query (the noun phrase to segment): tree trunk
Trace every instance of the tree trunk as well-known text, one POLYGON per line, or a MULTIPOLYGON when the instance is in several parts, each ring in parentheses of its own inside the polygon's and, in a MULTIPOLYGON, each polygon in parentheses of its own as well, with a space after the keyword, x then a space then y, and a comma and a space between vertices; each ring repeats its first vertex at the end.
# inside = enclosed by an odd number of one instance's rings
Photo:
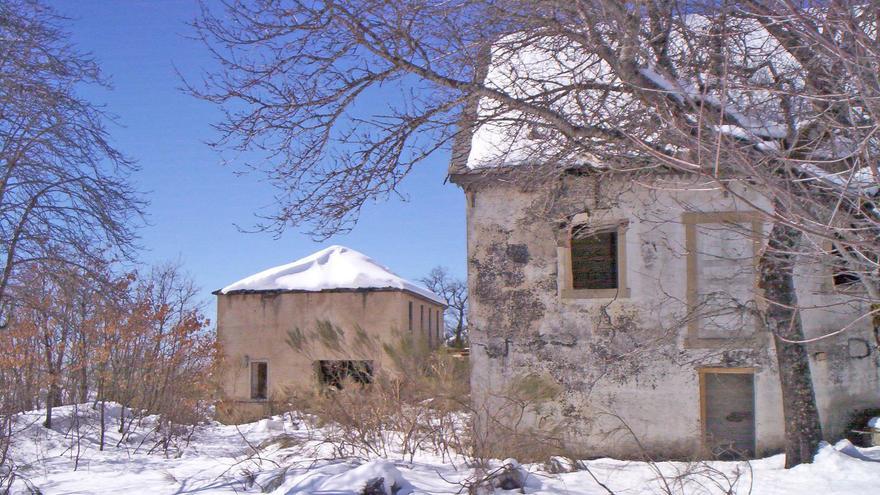
POLYGON ((46 428, 52 428, 52 416, 53 408, 55 405, 55 393, 54 376, 50 370, 49 375, 50 383, 46 395, 45 405, 46 407, 46 412, 45 419, 43 425, 46 428))
POLYGON ((464 327, 464 321, 463 312, 459 312, 457 325, 455 331, 455 347, 460 348, 464 347, 463 335, 464 327))
POLYGON ((804 338, 793 274, 797 248, 801 245, 802 233, 791 227, 778 223, 772 227, 766 250, 759 259, 759 286, 767 303, 763 316, 768 329, 774 336, 776 353, 780 376, 786 440, 786 469, 811 460, 818 447, 822 434, 807 352, 804 345, 789 343, 779 339, 800 340, 804 338))
POLYGON ((49 374, 50 378, 50 383, 47 391, 46 400, 46 415, 44 423, 44 427, 48 428, 52 428, 52 416, 53 408, 61 406, 60 394, 61 396, 61 390, 57 384, 58 378, 57 373, 51 370, 49 374))
POLYGON ((80 367, 79 374, 80 374, 79 381, 79 402, 84 404, 88 402, 88 371, 86 366, 83 362, 80 367))
MULTIPOLYGON (((104 451, 105 441, 106 424, 105 417, 105 401, 102 394, 100 401, 100 430, 99 451, 104 451)), ((100 388, 103 389, 103 387, 100 388)))

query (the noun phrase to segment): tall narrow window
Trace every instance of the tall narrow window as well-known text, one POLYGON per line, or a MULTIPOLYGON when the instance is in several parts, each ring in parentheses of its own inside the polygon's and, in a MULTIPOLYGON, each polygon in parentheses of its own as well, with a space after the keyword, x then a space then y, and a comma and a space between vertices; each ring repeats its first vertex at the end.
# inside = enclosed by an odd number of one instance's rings
POLYGON ((618 251, 617 247, 618 235, 616 231, 602 232, 591 232, 585 227, 573 229, 571 237, 571 265, 572 289, 618 289, 618 251))
POLYGON ((443 327, 441 317, 440 319, 440 314, 439 310, 435 310, 435 323, 436 321, 435 329, 437 337, 437 339, 438 345, 441 341, 441 328, 443 327))
POLYGON ((250 362, 251 372, 251 400, 263 400, 267 399, 268 371, 268 362, 250 362))
POLYGON ((424 305, 420 305, 420 331, 424 331, 424 305))
POLYGON ((408 307, 408 327, 409 331, 413 331, 413 302, 409 300, 408 307))
POLYGON ((432 314, 430 306, 428 309, 428 323, 427 332, 429 347, 433 347, 432 340, 433 342, 432 325, 432 314))

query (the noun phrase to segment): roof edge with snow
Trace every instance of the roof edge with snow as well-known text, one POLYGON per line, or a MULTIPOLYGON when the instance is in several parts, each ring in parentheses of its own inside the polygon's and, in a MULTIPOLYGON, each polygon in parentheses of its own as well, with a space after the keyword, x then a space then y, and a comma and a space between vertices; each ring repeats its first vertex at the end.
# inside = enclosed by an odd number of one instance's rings
POLYGON ((215 291, 211 294, 218 295, 262 293, 266 294, 291 293, 397 291, 405 292, 445 307, 446 303, 444 299, 427 288, 398 276, 385 266, 359 252, 344 246, 334 245, 290 263, 266 269, 215 291))
POLYGON ((237 289, 224 292, 222 288, 211 292, 212 295, 222 296, 233 295, 264 294, 284 294, 307 293, 348 293, 371 292, 403 292, 432 303, 440 305, 444 307, 448 307, 447 303, 443 302, 439 299, 434 299, 415 291, 403 288, 393 287, 373 287, 351 288, 334 288, 314 290, 298 289, 237 289))

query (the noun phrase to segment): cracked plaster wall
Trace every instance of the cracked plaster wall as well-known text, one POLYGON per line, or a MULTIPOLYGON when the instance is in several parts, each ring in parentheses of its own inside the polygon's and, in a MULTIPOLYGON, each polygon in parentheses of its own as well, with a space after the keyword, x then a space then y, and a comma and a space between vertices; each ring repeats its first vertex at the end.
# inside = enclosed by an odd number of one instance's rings
MULTIPOLYGON (((759 454, 777 451, 783 445, 783 424, 778 377, 769 339, 747 348, 690 349, 684 343, 684 322, 687 315, 685 229, 680 218, 685 211, 738 211, 746 208, 717 191, 681 192, 672 184, 642 186, 631 180, 598 179, 572 176, 553 184, 528 187, 496 182, 466 187, 468 206, 468 257, 472 386, 476 407, 490 417, 504 406, 507 387, 520 376, 539 375, 559 385, 561 393, 537 412, 526 416, 518 428, 558 426, 566 450, 584 456, 640 457, 643 453, 633 440, 634 435, 651 454, 666 457, 692 457, 701 446, 699 367, 755 367, 756 446, 759 454), (628 298, 570 299, 561 296, 560 246, 564 245, 572 217, 585 215, 598 226, 619 221, 628 221, 625 240, 627 284, 631 292, 628 298), (624 421, 633 434, 620 427, 624 421)), ((878 402, 877 351, 869 323, 862 322, 839 338, 827 339, 810 347, 818 401, 827 436, 839 437, 849 410, 878 402), (868 356, 853 359, 852 350, 868 356)), ((807 335, 818 335, 856 317, 863 308, 805 311, 803 319, 807 335)), ((823 267, 798 267, 798 293, 805 307, 837 297, 820 291, 823 267)), ((759 205, 763 199, 751 197, 759 205)))

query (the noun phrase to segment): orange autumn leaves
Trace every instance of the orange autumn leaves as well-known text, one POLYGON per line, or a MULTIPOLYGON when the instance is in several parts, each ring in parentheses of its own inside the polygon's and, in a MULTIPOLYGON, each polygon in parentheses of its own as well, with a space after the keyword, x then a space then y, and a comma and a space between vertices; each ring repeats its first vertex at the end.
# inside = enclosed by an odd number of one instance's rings
POLYGON ((43 268, 26 273, 19 280, 14 308, 4 330, 0 334, 0 384, 7 392, 2 399, 5 413, 47 407, 47 422, 51 423, 51 408, 65 403, 114 401, 130 408, 134 414, 159 414, 171 422, 188 424, 201 419, 214 390, 212 380, 217 352, 214 336, 197 297, 197 290, 175 265, 152 268, 144 273, 132 272, 118 277, 105 272, 97 274, 62 266, 43 268))

